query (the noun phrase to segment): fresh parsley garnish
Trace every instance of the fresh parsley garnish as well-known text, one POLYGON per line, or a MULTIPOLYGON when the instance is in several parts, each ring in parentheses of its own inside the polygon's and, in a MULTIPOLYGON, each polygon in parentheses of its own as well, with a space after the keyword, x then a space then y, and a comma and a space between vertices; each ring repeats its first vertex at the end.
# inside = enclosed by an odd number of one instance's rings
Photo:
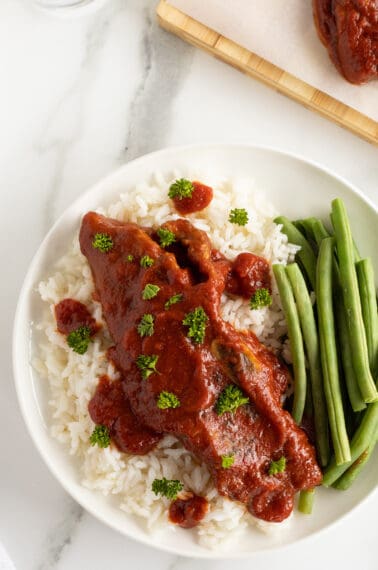
POLYGON ((67 339, 67 343, 70 348, 75 352, 81 355, 87 351, 89 344, 91 340, 91 329, 87 326, 81 326, 68 334, 67 339))
POLYGON ((167 498, 172 500, 176 499, 179 492, 183 489, 184 485, 178 480, 167 480, 165 477, 161 479, 155 479, 152 484, 152 491, 157 495, 161 495, 167 498))
POLYGON ((147 254, 140 259, 140 266, 146 268, 150 267, 154 264, 154 260, 150 257, 147 254))
POLYGON ((223 455, 221 456, 222 464, 222 468, 224 468, 226 469, 231 467, 234 463, 235 459, 234 455, 230 454, 232 455, 223 455))
POLYGON ((268 289, 266 288, 257 289, 250 299, 250 308, 253 310, 259 309, 268 306, 272 305, 272 298, 268 289))
POLYGON ((154 332, 154 316, 151 314, 144 314, 140 322, 137 327, 137 330, 140 336, 143 337, 148 336, 152 336, 154 332))
POLYGON ((180 199, 187 198, 191 198, 194 190, 193 183, 186 179, 182 178, 177 180, 170 186, 168 194, 169 198, 173 199, 176 198, 180 199))
POLYGON ((134 260, 134 256, 132 254, 128 254, 126 257, 126 261, 128 262, 132 262, 134 260))
POLYGON ((173 393, 166 391, 162 391, 159 395, 157 401, 157 407, 160 409, 178 408, 181 404, 179 398, 173 393))
POLYGON ((228 220, 230 223, 236 224, 242 226, 246 225, 248 222, 248 214, 245 208, 235 208, 230 211, 230 212, 228 220))
POLYGON ((156 369, 156 365, 159 357, 156 355, 148 355, 140 354, 136 360, 136 364, 140 370, 143 379, 147 379, 150 375, 157 371, 156 369))
POLYGON ((144 289, 142 293, 142 299, 145 300, 149 300, 155 297, 158 293, 160 289, 160 287, 156 285, 152 284, 147 284, 144 289))
POLYGON ((270 464, 269 469, 268 471, 269 475, 276 475, 276 474, 284 472, 286 468, 286 459, 284 456, 280 456, 282 457, 276 461, 272 461, 270 464))
POLYGON ((218 415, 221 415, 226 412, 235 412, 237 408, 245 404, 249 404, 249 398, 245 396, 240 388, 234 384, 229 384, 221 393, 216 403, 216 407, 215 408, 218 415))
POLYGON ((96 443, 99 447, 104 448, 108 447, 110 443, 110 435, 109 430, 106 426, 102 425, 97 425, 94 429, 90 437, 90 442, 92 446, 96 445, 96 443))
POLYGON ((113 241, 110 235, 105 233, 96 233, 92 242, 92 246, 95 248, 100 250, 101 252, 105 253, 109 251, 113 248, 113 241))
POLYGON ((159 238, 160 242, 160 246, 163 248, 167 247, 176 241, 176 238, 174 233, 169 230, 165 228, 160 228, 157 230, 157 234, 159 238))
POLYGON ((208 316, 201 306, 196 308, 191 312, 187 313, 182 321, 183 325, 188 326, 189 330, 187 334, 196 344, 200 344, 204 341, 206 325, 208 320, 208 316))
POLYGON ((179 293, 181 294, 175 294, 170 297, 166 302, 164 305, 165 310, 168 310, 172 305, 177 303, 181 301, 183 297, 183 294, 179 293))

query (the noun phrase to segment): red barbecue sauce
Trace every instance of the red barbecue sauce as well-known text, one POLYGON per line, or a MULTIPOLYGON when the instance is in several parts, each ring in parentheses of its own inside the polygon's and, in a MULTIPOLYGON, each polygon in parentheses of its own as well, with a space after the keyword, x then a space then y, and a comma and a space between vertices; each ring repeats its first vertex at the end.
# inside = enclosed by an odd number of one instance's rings
POLYGON ((218 271, 224 273, 225 277, 225 291, 233 295, 237 295, 249 299, 258 289, 265 288, 272 292, 270 270, 270 266, 266 259, 260 256, 247 252, 239 254, 232 262, 217 250, 211 250, 211 260, 217 265, 218 271))
POLYGON ((321 40, 327 48, 330 58, 340 73, 349 81, 356 84, 361 84, 374 79, 378 79, 378 0, 313 0, 313 6, 314 18, 318 33, 321 40))
POLYGON ((161 436, 142 425, 132 411, 128 400, 123 389, 123 384, 121 380, 116 380, 111 382, 107 375, 101 376, 94 396, 91 400, 88 407, 91 418, 96 424, 105 425, 109 430, 112 440, 117 446, 119 450, 131 454, 142 455, 147 453, 152 450, 161 438, 161 436))
POLYGON ((265 258, 249 253, 241 253, 236 258, 232 264, 231 269, 226 282, 226 291, 235 295, 239 295, 245 298, 250 298, 258 289, 267 288, 271 294, 271 281, 269 264, 265 258))
MULTIPOLYGON (((161 248, 153 238, 153 232, 131 223, 124 223, 90 212, 84 217, 80 233, 81 248, 91 267, 96 289, 114 346, 109 350, 109 357, 120 372, 121 379, 112 384, 106 379, 101 380, 89 407, 94 422, 107 424, 119 448, 144 453, 155 445, 163 434, 173 434, 201 461, 206 463, 220 494, 243 503, 253 515, 268 521, 281 521, 292 512, 294 496, 297 491, 320 484, 322 478, 313 447, 288 412, 282 409, 281 397, 287 386, 289 373, 279 359, 250 332, 236 330, 219 315, 220 298, 226 287, 227 277, 234 266, 214 253, 208 236, 183 219, 167 222, 163 227, 175 233, 177 254, 161 248), (249 399, 249 405, 242 405, 235 412, 217 413, 216 404, 224 388, 235 383, 249 399), (208 317, 203 341, 196 344, 188 335, 188 327, 183 325, 184 317, 201 306, 208 317), (156 371, 144 379, 136 363, 140 354, 158 356, 156 371), (91 246, 95 233, 108 233, 115 244, 110 252, 102 253, 91 246), (180 400, 177 408, 160 409, 156 404, 162 390, 172 393, 180 400), (140 336, 137 326, 146 313, 154 315, 154 333, 150 336, 140 336), (282 456, 286 457, 286 470, 275 476, 269 475, 269 464, 282 456), (147 283, 160 287, 154 298, 144 299, 142 293, 147 283), (235 462, 230 469, 221 468, 221 456, 233 454, 235 462), (138 260, 145 254, 154 260, 152 267, 142 268, 138 260), (176 294, 182 295, 179 302, 166 309, 166 301, 176 294), (125 253, 134 255, 134 263, 124 263, 125 253)), ((247 279, 248 271, 236 270, 235 275, 243 280, 247 279)), ((257 283, 266 281, 257 271, 253 278, 257 283)))
POLYGON ((67 335, 82 326, 88 326, 93 336, 99 329, 101 327, 96 322, 85 305, 79 301, 69 298, 67 298, 55 305, 55 315, 57 324, 57 328, 60 333, 67 335))
POLYGON ((194 188, 193 192, 191 197, 181 198, 177 197, 173 198, 173 202, 176 210, 182 215, 184 215, 200 211, 207 207, 210 203, 213 197, 213 189, 199 182, 193 181, 192 184, 194 188))
POLYGON ((169 517, 170 521, 186 529, 195 527, 204 517, 208 510, 208 502, 204 497, 193 494, 190 494, 191 496, 184 498, 178 498, 171 503, 169 510, 169 517))

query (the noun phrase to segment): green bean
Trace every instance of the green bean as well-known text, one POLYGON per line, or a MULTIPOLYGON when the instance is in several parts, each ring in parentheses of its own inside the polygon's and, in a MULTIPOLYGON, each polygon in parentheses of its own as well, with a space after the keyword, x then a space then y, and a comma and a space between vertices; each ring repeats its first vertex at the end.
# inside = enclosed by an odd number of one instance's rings
POLYGON ((369 363, 365 332, 359 295, 357 277, 354 262, 354 249, 349 222, 347 216, 344 204, 339 198, 332 201, 332 217, 335 233, 341 280, 343 287, 343 292, 344 304, 346 312, 352 350, 352 355, 353 367, 358 381, 362 396, 365 402, 375 402, 378 398, 378 394, 369 367, 369 363))
POLYGON ((312 395, 311 382, 306 381, 306 398, 305 403, 304 414, 307 418, 311 418, 311 420, 314 416, 314 412, 312 395))
POLYGON ((300 493, 299 498, 298 509, 301 513, 306 514, 311 514, 312 512, 314 500, 315 492, 315 488, 311 488, 313 489, 302 490, 300 493))
POLYGON ((378 402, 367 405, 367 409, 363 416, 360 424, 353 436, 350 446, 351 454, 351 460, 342 465, 337 465, 334 457, 331 459, 330 463, 323 473, 323 486, 329 486, 336 482, 348 469, 367 449, 376 439, 378 424, 378 402))
POLYGON ((314 239, 313 230, 313 225, 314 223, 317 219, 314 217, 310 217, 302 220, 301 221, 302 225, 304 228, 308 237, 309 237, 312 239, 314 239))
POLYGON ((322 466, 327 465, 330 456, 328 426, 327 413, 323 385, 319 342, 314 313, 309 294, 302 274, 297 264, 293 263, 286 267, 286 272, 289 278, 294 295, 305 345, 307 358, 310 370, 311 388, 316 439, 316 444, 319 460, 322 466))
POLYGON ((313 230, 314 238, 319 248, 320 247, 321 240, 331 236, 330 235, 330 234, 325 227, 322 221, 318 219, 315 219, 314 223, 313 221, 313 230))
MULTIPOLYGON (((351 351, 349 339, 349 334, 346 321, 344 305, 340 296, 336 295, 336 312, 339 337, 339 341, 341 356, 348 394, 354 412, 367 408, 363 400, 361 394, 353 368, 351 357, 351 351)), ((316 242, 320 247, 321 240, 331 236, 320 219, 313 222, 313 231, 316 242)), ((333 261, 333 269, 335 277, 342 294, 341 281, 338 264, 335 258, 333 261)))
POLYGON ((353 239, 354 258, 355 262, 356 263, 361 260, 361 257, 358 249, 356 244, 353 239))
MULTIPOLYGON (((362 311, 367 339, 370 369, 373 374, 377 373, 378 333, 378 324, 377 303, 374 278, 374 273, 370 259, 360 259, 356 264, 357 274, 360 292, 362 311)), ((339 490, 345 490, 349 488, 368 461, 374 449, 377 438, 377 433, 375 438, 337 481, 332 485, 339 490)))
POLYGON ((341 354, 341 359, 347 391, 350 403, 354 412, 359 412, 367 407, 362 397, 357 378, 353 367, 352 356, 352 352, 348 327, 342 295, 343 291, 339 266, 335 256, 333 262, 333 274, 336 282, 335 293, 336 316, 338 333, 339 346, 339 350, 341 354))
POLYGON ((355 373, 353 368, 352 357, 352 352, 350 344, 348 327, 345 312, 344 306, 341 296, 336 295, 335 303, 336 305, 336 311, 337 325, 341 358, 348 395, 353 411, 356 412, 360 411, 366 408, 366 405, 362 397, 355 373))
POLYGON ((314 241, 313 229, 312 228, 313 222, 317 219, 315 218, 306 218, 298 221, 296 226, 301 232, 304 236, 309 242, 310 243, 314 241))
MULTIPOLYGON (((355 261, 356 264, 361 258, 359 251, 355 242, 353 238, 354 261, 355 261)), ((333 218, 333 216, 331 212, 330 217, 332 225, 334 225, 333 218)))
POLYGON ((297 230, 302 233, 303 236, 306 237, 306 234, 305 229, 303 225, 302 220, 294 220, 296 221, 292 221, 292 223, 297 230))
POLYGON ((369 446, 352 464, 347 470, 333 485, 333 487, 339 490, 347 490, 352 484, 356 478, 362 470, 368 461, 373 451, 375 446, 375 442, 372 442, 369 446))
POLYGON ((316 290, 322 367, 323 373, 324 389, 332 439, 337 465, 350 461, 350 451, 344 415, 339 377, 332 298, 332 283, 334 238, 324 238, 321 243, 317 266, 317 277, 316 290))
POLYGON ((282 225, 282 231, 287 235, 289 242, 301 246, 301 249, 297 252, 296 256, 304 266, 305 271, 313 290, 315 290, 316 278, 316 257, 310 245, 307 240, 295 226, 284 216, 275 217, 274 223, 282 225))
POLYGON ((294 400, 292 412, 291 414, 297 424, 301 424, 306 398, 306 374, 304 350, 298 314, 289 280, 286 275, 284 266, 275 263, 273 270, 280 296, 287 324, 294 370, 294 400))
POLYGON ((335 256, 333 262, 333 270, 336 283, 335 300, 337 325, 339 336, 339 346, 345 381, 346 386, 350 403, 354 412, 359 412, 367 407, 362 397, 357 378, 353 367, 352 354, 352 349, 350 341, 350 337, 343 299, 343 290, 339 266, 335 256))
POLYGON ((357 276, 358 280, 361 302, 362 313, 366 336, 370 369, 373 376, 376 378, 378 362, 378 322, 377 303, 373 267, 370 259, 362 259, 356 263, 357 276))

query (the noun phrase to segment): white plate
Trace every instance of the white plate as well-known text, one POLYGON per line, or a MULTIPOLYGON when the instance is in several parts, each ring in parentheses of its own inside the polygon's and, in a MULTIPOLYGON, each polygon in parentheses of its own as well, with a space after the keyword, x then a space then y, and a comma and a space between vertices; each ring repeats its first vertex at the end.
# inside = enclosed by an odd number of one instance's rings
POLYGON ((30 365, 34 344, 31 324, 39 319, 42 304, 35 286, 49 271, 54 261, 66 251, 84 212, 114 201, 119 194, 158 171, 169 173, 176 169, 188 175, 195 170, 213 170, 225 177, 244 176, 255 179, 257 187, 264 189, 268 197, 282 214, 294 219, 311 216, 326 218, 329 213, 331 200, 338 196, 345 201, 351 220, 354 236, 362 254, 373 259, 375 270, 378 275, 378 254, 376 246, 377 208, 348 183, 316 165, 274 150, 247 146, 221 145, 205 145, 164 150, 140 158, 122 167, 81 196, 59 219, 47 235, 34 258, 24 281, 15 318, 13 351, 15 380, 19 401, 26 424, 35 444, 47 465, 69 494, 98 519, 124 534, 150 545, 182 555, 212 558, 237 557, 248 556, 255 552, 290 544, 324 529, 347 514, 372 492, 376 485, 376 475, 378 468, 378 454, 375 453, 366 469, 348 492, 321 489, 317 491, 314 513, 310 516, 297 514, 282 532, 267 535, 255 530, 247 532, 225 552, 208 550, 198 545, 193 532, 174 527, 156 535, 148 535, 138 519, 121 511, 112 497, 107 498, 81 486, 77 466, 64 447, 51 438, 48 427, 47 398, 46 383, 39 378, 30 365))

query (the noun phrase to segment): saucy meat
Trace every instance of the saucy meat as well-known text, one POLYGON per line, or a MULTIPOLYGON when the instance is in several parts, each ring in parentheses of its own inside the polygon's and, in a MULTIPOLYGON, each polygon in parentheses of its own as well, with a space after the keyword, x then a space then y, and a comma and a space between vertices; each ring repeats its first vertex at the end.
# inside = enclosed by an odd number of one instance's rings
POLYGON ((313 0, 313 6, 314 18, 320 39, 327 48, 332 61, 342 75, 349 81, 356 84, 360 84, 370 80, 378 78, 378 0, 313 0))
MULTIPOLYGON (((138 422, 156 434, 172 433, 182 441, 186 448, 207 464, 220 494, 246 504, 251 514, 269 521, 281 521, 291 513, 295 492, 320 484, 322 476, 316 461, 314 449, 304 432, 296 425, 289 413, 282 409, 281 397, 287 386, 288 370, 251 332, 236 330, 219 316, 220 297, 226 286, 227 272, 223 263, 213 259, 210 240, 205 233, 195 228, 186 220, 179 219, 162 225, 175 234, 177 248, 181 248, 180 257, 161 248, 153 238, 155 233, 131 223, 122 223, 89 211, 83 219, 80 234, 81 250, 89 261, 98 295, 114 346, 109 350, 109 356, 122 375, 121 397, 126 399, 138 422), (236 385, 249 399, 249 403, 240 406, 232 412, 219 413, 216 402, 228 385, 236 385), (196 343, 183 319, 200 307, 207 316, 203 339, 196 343), (109 252, 103 253, 91 246, 96 233, 107 233, 111 238, 113 246, 109 252), (145 315, 153 316, 153 334, 144 336, 138 332, 138 326, 145 315), (269 475, 270 464, 283 456, 286 460, 286 470, 275 475, 269 475), (142 356, 156 359, 147 376, 142 374, 137 358, 142 356), (174 396, 174 407, 158 407, 162 393, 174 396), (140 259, 147 255, 155 262, 148 267, 141 267, 140 259), (227 468, 222 467, 223 456, 233 456, 233 464, 227 468), (126 263, 124 257, 133 254, 133 263, 126 263), (145 296, 146 288, 150 292, 153 284, 153 295, 145 296), (166 304, 175 295, 178 302, 166 304)), ((93 399, 99 399, 100 386, 93 399)))

